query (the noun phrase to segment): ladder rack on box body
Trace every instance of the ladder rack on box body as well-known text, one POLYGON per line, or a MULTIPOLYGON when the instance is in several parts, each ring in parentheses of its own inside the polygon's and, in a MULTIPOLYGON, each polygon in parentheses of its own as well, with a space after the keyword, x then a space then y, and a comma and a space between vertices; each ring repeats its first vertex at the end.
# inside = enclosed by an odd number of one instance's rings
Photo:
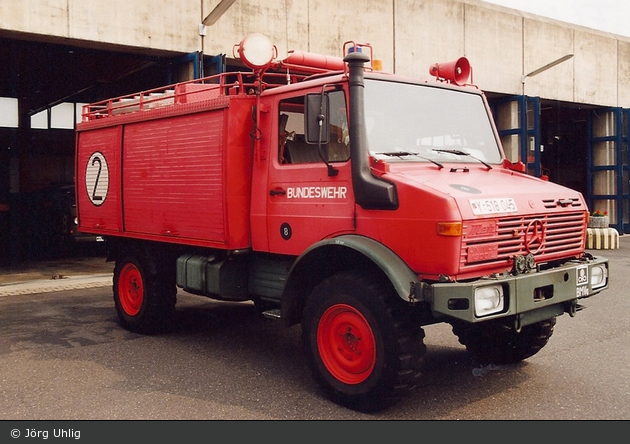
POLYGON ((306 75, 283 73, 266 73, 258 79, 253 73, 235 72, 229 73, 223 73, 194 80, 183 82, 96 102, 83 106, 82 115, 82 121, 86 122, 118 115, 145 111, 158 108, 203 101, 224 95, 251 95, 271 88, 299 82, 305 79, 306 75))

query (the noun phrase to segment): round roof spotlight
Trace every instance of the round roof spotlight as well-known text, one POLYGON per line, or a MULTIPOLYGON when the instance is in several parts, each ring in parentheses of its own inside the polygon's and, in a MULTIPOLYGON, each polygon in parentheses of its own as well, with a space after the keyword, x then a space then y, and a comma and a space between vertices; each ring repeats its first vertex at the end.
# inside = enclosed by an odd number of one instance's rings
POLYGON ((263 70, 270 66, 274 58, 277 57, 277 49, 267 37, 258 33, 254 33, 246 36, 238 45, 238 55, 245 65, 254 70, 263 70))

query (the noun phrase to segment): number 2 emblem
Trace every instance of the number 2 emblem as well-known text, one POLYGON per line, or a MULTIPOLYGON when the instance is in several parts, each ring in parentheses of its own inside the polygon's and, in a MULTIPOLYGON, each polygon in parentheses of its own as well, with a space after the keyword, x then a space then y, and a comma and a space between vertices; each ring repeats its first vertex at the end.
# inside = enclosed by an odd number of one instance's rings
POLYGON ((108 166, 104 155, 99 152, 94 152, 90 157, 87 163, 85 177, 86 189, 89 199, 94 205, 99 206, 103 204, 107 196, 109 183, 109 177, 108 166))

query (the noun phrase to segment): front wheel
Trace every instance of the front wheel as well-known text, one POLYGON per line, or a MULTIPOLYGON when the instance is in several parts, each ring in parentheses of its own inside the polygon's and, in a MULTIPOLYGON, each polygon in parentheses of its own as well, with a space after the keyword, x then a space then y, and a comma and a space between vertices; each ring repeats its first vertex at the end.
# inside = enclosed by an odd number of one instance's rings
POLYGON ((420 375, 421 359, 426 350, 423 340, 424 333, 417 323, 413 323, 410 308, 403 303, 389 286, 352 272, 344 272, 326 279, 316 287, 308 299, 303 322, 303 339, 309 365, 317 382, 329 398, 339 404, 359 411, 370 412, 382 410, 413 389, 420 375))
POLYGON ((146 334, 152 334, 167 331, 174 316, 176 297, 176 287, 166 270, 161 273, 153 267, 149 259, 145 258, 140 254, 129 256, 117 261, 114 269, 113 290, 115 306, 121 325, 131 331, 146 334))
POLYGON ((512 327, 496 321, 489 321, 476 324, 470 324, 458 321, 452 323, 453 331, 458 338, 460 343, 465 346, 467 350, 475 360, 484 365, 492 363, 496 365, 517 363, 534 355, 545 346, 552 335, 556 321, 556 317, 525 326, 518 332, 512 327))

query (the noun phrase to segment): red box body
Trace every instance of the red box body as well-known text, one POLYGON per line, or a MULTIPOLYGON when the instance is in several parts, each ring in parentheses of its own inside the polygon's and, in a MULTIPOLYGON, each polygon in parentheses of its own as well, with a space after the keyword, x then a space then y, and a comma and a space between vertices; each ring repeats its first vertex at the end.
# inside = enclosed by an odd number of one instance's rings
POLYGON ((117 114, 104 119, 89 120, 78 125, 76 147, 77 204, 81 231, 104 235, 112 235, 227 249, 249 248, 251 244, 249 214, 252 156, 251 121, 252 97, 243 96, 223 96, 204 90, 195 102, 190 94, 176 106, 164 107, 155 106, 144 111, 117 114))

